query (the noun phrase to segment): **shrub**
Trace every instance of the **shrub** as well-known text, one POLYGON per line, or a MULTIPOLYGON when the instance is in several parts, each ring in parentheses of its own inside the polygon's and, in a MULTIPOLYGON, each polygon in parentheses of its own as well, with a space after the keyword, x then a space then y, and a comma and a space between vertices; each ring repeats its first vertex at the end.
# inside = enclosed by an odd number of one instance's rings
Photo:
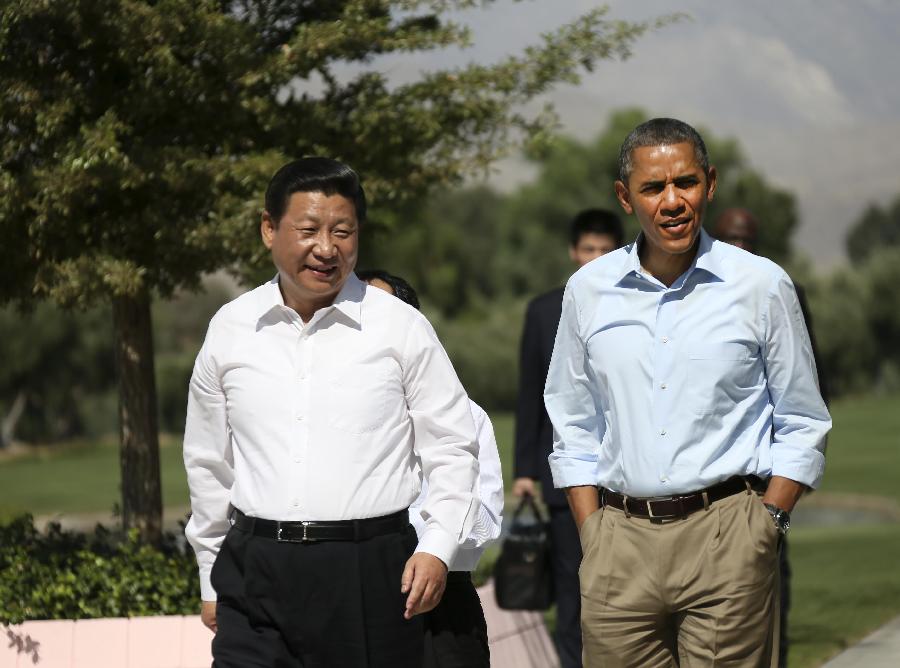
POLYGON ((89 535, 64 530, 57 524, 50 524, 45 533, 37 530, 29 514, 0 525, 0 623, 13 624, 32 619, 76 619, 173 614, 196 614, 199 609, 199 588, 196 563, 191 549, 173 534, 166 534, 160 548, 139 543, 136 531, 125 535, 99 526, 89 535))

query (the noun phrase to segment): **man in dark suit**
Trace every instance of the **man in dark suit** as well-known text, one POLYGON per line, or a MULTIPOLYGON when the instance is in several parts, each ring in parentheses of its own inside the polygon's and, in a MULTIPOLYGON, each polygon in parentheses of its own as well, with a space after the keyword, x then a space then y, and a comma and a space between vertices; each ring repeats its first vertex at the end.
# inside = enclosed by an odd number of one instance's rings
MULTIPOLYGON (((722 212, 715 221, 711 235, 717 239, 756 254, 758 242, 758 221, 750 211, 742 208, 729 208, 722 212)), ((784 668, 787 664, 787 657, 789 641, 788 632, 788 615, 791 603, 791 570, 788 558, 788 547, 787 540, 783 539, 779 556, 780 578, 780 614, 779 667, 784 668)), ((804 288, 795 282, 794 287, 809 336, 818 375, 820 391, 827 406, 829 397, 825 372, 821 363, 812 324, 811 314, 804 288)))
MULTIPOLYGON (((536 495, 536 482, 540 482, 543 498, 549 510, 551 526, 552 560, 557 607, 556 642, 562 668, 580 668, 582 647, 580 625, 580 595, 578 569, 582 555, 578 532, 563 490, 554 488, 547 459, 553 448, 552 427, 544 406, 543 392, 560 317, 564 288, 559 287, 533 299, 527 308, 520 350, 520 377, 516 416, 514 496, 536 495)), ((579 213, 571 223, 569 255, 578 267, 623 245, 623 230, 621 221, 613 212, 597 209, 589 209, 579 213)))

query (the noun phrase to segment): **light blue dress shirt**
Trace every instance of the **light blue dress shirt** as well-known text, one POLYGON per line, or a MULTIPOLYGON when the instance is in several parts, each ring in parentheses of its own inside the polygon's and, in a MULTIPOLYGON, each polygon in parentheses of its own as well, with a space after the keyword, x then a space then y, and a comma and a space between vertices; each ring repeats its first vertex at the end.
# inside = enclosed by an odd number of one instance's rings
POLYGON ((824 439, 832 423, 820 393, 810 341, 792 282, 780 267, 768 260, 720 242, 701 232, 698 253, 691 267, 669 287, 641 270, 637 242, 588 263, 569 279, 544 396, 555 434, 554 451, 549 457, 555 487, 598 485, 635 497, 665 496, 699 490, 736 475, 783 476, 816 488, 824 472, 824 439))

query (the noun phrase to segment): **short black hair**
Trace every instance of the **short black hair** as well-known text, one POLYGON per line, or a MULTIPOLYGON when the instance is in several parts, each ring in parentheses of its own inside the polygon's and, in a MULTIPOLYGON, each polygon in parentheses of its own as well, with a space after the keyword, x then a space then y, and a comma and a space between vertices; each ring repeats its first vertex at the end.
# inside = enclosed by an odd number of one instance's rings
POLYGON ((603 209, 587 209, 578 213, 573 219, 570 225, 570 245, 573 247, 577 246, 583 235, 590 233, 604 234, 613 237, 617 248, 624 244, 624 231, 622 221, 614 212, 603 209))
POLYGON ((638 148, 650 146, 667 146, 682 143, 689 143, 694 147, 695 158, 706 174, 709 170, 709 159, 707 149, 701 136, 693 127, 682 121, 670 118, 654 118, 639 125, 631 131, 622 144, 618 158, 618 179, 627 185, 629 177, 633 169, 633 151, 638 148))
POLYGON ((284 215, 291 196, 298 192, 320 192, 328 196, 341 195, 353 203, 358 223, 362 224, 366 220, 367 208, 365 193, 359 177, 355 171, 348 166, 334 159, 321 157, 305 157, 288 163, 279 168, 270 181, 265 194, 265 208, 276 226, 284 215))
POLYGON ((420 304, 416 292, 412 286, 402 278, 393 275, 383 270, 377 269, 356 271, 357 277, 361 280, 368 283, 372 280, 377 279, 381 280, 389 285, 392 289, 396 297, 417 309, 420 309, 420 304))

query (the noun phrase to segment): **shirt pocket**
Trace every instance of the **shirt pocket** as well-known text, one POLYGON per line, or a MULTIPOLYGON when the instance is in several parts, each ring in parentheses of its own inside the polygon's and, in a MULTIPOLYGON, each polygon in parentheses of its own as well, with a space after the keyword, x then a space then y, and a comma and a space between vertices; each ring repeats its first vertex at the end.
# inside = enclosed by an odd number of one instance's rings
POLYGON ((689 344, 687 348, 688 364, 688 392, 694 412, 699 415, 707 415, 715 413, 724 414, 731 410, 745 395, 746 389, 753 385, 754 365, 756 357, 753 350, 747 344, 739 342, 709 342, 703 341, 689 344))
POLYGON ((375 366, 344 369, 329 377, 326 388, 327 396, 326 412, 328 425, 336 430, 353 434, 365 434, 376 430, 385 420, 386 393, 385 385, 387 380, 385 371, 375 366))

